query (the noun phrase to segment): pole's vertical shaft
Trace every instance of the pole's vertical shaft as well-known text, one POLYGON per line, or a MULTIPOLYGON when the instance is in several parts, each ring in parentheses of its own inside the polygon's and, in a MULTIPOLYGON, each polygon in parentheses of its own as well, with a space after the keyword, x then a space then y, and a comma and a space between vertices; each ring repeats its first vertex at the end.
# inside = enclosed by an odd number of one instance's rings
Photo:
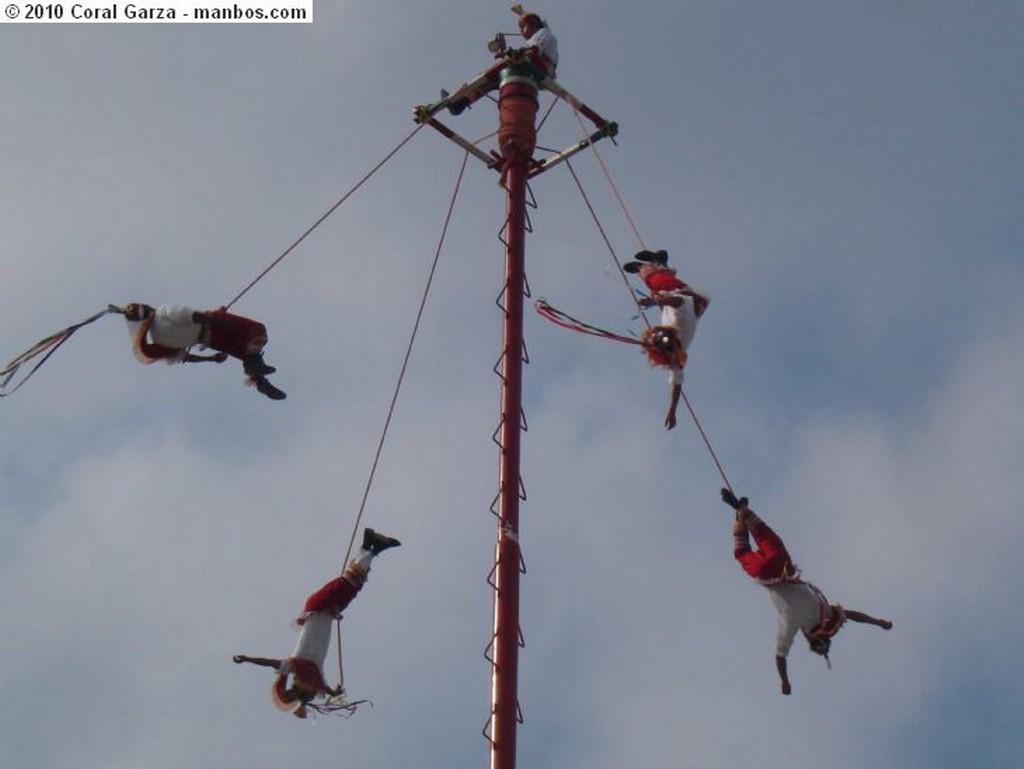
POLYGON ((515 769, 517 724, 519 712, 517 694, 518 653, 520 636, 519 611, 520 545, 519 541, 520 453, 522 402, 524 267, 526 220, 526 183, 535 144, 537 101, 537 86, 533 78, 520 76, 513 70, 506 70, 502 75, 499 97, 500 124, 499 143, 504 161, 503 176, 506 190, 505 269, 500 432, 498 531, 496 550, 494 616, 494 640, 492 678, 491 769, 515 769))

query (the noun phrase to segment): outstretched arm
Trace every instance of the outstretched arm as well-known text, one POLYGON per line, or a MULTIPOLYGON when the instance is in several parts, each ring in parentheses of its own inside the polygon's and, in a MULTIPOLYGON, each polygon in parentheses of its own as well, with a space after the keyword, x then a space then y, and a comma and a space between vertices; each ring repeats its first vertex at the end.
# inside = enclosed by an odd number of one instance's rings
POLYGON ((254 657, 238 654, 240 655, 234 655, 233 660, 236 664, 247 663, 253 664, 258 666, 274 668, 275 670, 280 668, 282 660, 272 658, 254 657))
POLYGON ((893 623, 889 620, 874 617, 865 613, 859 611, 844 609, 845 619, 855 622, 874 625, 887 630, 892 629, 893 623))
POLYGON ((667 413, 664 422, 666 428, 670 430, 674 428, 677 422, 676 413, 681 393, 681 384, 672 384, 670 391, 670 401, 667 413))
POLYGON ((787 695, 791 695, 791 686, 788 677, 786 658, 776 654, 776 666, 780 680, 782 694, 787 695))

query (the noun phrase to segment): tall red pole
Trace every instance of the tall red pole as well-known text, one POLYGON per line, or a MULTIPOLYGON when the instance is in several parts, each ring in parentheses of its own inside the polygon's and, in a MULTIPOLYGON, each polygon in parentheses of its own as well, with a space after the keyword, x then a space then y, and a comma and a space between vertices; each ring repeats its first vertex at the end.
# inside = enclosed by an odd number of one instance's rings
POLYGON ((519 611, 519 589, 521 554, 519 541, 520 453, 522 402, 524 267, 526 220, 526 186, 536 140, 537 84, 531 72, 524 72, 513 66, 503 71, 499 93, 499 146, 503 159, 502 174, 506 191, 505 262, 503 345, 501 361, 501 396, 498 519, 495 572, 494 627, 492 670, 492 704, 490 728, 491 769, 515 769, 516 747, 516 730, 519 719, 517 691, 518 653, 520 638, 519 611))

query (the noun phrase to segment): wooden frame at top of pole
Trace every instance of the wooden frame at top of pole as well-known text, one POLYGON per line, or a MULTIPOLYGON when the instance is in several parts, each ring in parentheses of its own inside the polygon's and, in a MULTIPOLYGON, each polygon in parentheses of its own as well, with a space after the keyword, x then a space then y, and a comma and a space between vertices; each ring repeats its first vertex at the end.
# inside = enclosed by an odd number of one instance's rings
POLYGON ((414 122, 428 124, 442 135, 494 170, 500 172, 505 160, 495 151, 487 152, 439 120, 435 115, 468 94, 475 93, 488 88, 489 84, 497 84, 501 71, 513 66, 527 69, 540 89, 547 90, 593 124, 596 130, 585 138, 540 161, 533 161, 527 177, 531 179, 604 138, 614 139, 618 133, 617 122, 607 120, 559 84, 554 78, 548 77, 515 51, 509 51, 496 63, 437 102, 418 106, 413 109, 414 122))

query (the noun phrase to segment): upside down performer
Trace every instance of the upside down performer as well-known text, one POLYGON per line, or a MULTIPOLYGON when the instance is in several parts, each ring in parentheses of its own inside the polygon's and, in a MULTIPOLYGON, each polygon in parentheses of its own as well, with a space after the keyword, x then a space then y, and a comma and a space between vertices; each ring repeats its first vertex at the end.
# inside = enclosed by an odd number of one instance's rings
POLYGON ((307 707, 317 707, 313 704, 317 697, 339 696, 344 693, 341 687, 331 687, 324 678, 323 666, 330 644, 332 622, 341 618, 342 613, 361 590, 368 578, 372 560, 383 551, 400 545, 399 541, 368 528, 364 532, 361 550, 346 566, 341 575, 329 581, 307 598, 302 615, 294 621, 300 626, 300 634, 291 656, 281 659, 234 655, 233 660, 236 664, 247 663, 275 669, 275 674, 271 691, 272 700, 277 707, 300 718, 307 717, 307 707))
POLYGON ((648 329, 643 335, 644 349, 652 366, 669 369, 670 400, 664 423, 668 430, 676 426, 676 413, 680 396, 687 351, 694 337, 698 320, 710 304, 709 297, 695 290, 677 277, 675 269, 667 266, 667 252, 643 250, 636 254, 635 261, 628 262, 622 267, 626 272, 639 275, 649 290, 651 296, 641 298, 638 303, 643 307, 658 306, 661 310, 660 324, 648 329))
POLYGON ((262 323, 230 313, 223 309, 200 312, 187 307, 162 305, 156 308, 142 303, 131 303, 122 308, 132 337, 132 346, 137 359, 146 365, 163 359, 166 363, 210 361, 220 363, 231 357, 239 359, 247 376, 245 384, 254 385, 259 392, 274 400, 283 400, 287 395, 268 381, 266 377, 277 370, 263 361, 263 350, 268 340, 266 328, 262 323), (196 345, 216 350, 216 355, 201 355, 192 353, 191 348, 196 345))
POLYGON ((802 632, 812 652, 823 656, 827 662, 832 639, 847 620, 877 626, 889 631, 894 624, 889 620, 876 618, 865 613, 845 608, 839 604, 830 604, 821 591, 801 578, 780 537, 749 508, 747 497, 737 499, 728 488, 721 490, 722 500, 737 512, 733 528, 735 558, 746 573, 766 588, 778 612, 778 626, 775 661, 783 695, 792 693, 787 668, 787 657, 797 631, 802 632), (751 550, 750 535, 757 549, 751 550))

